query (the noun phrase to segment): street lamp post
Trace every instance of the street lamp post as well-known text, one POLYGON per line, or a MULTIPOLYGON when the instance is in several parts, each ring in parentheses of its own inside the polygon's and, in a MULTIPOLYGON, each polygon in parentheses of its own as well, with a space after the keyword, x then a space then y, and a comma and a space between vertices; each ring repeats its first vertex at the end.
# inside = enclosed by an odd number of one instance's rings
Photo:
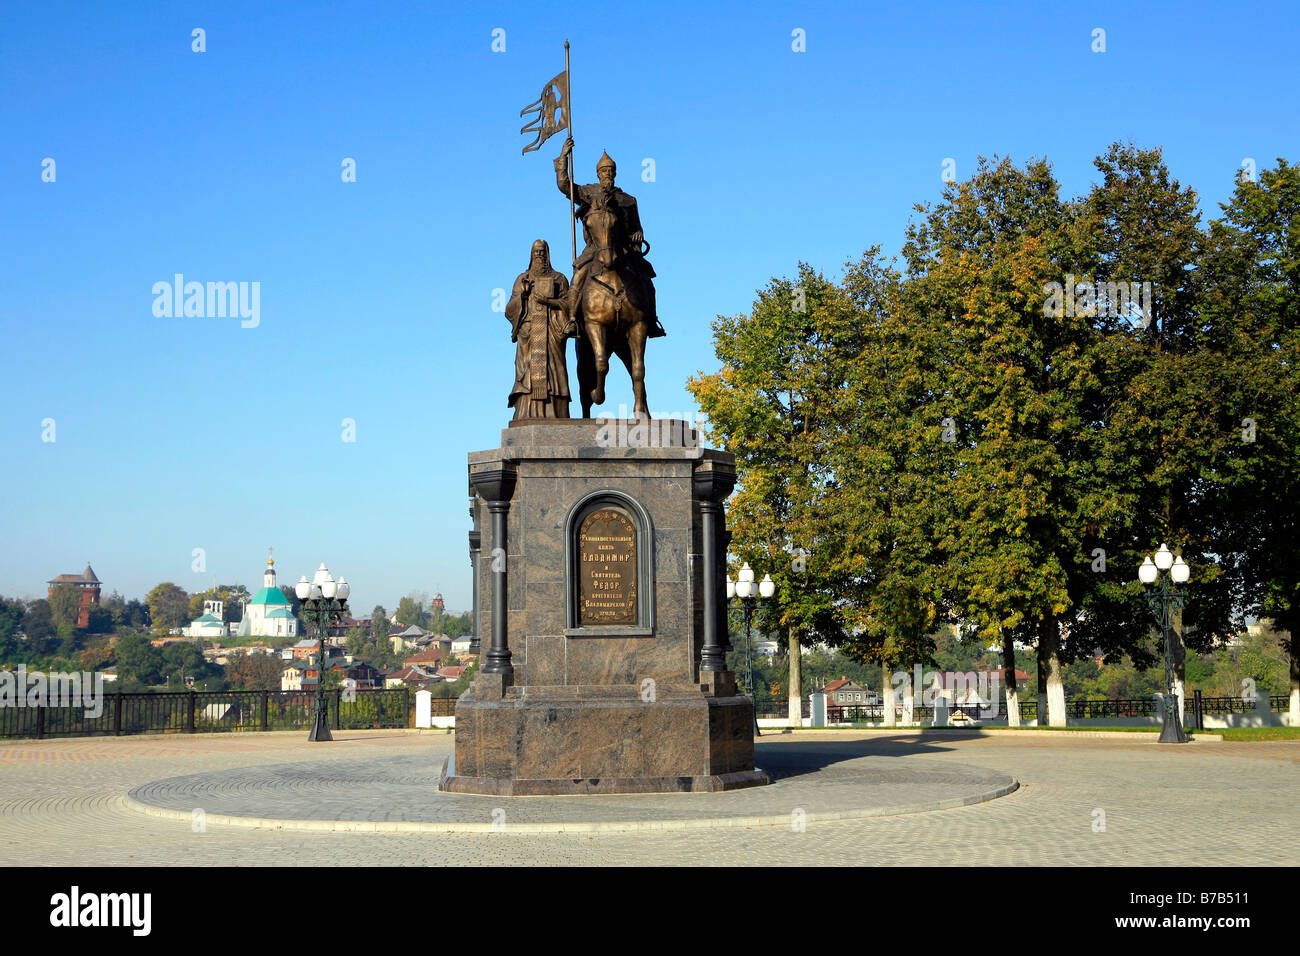
POLYGON ((325 690, 325 676, 327 664, 326 641, 330 624, 348 614, 347 598, 350 592, 350 584, 341 576, 336 582, 322 561, 310 582, 304 574, 296 585, 295 592, 302 603, 300 612, 310 631, 314 632, 319 644, 317 669, 318 673, 313 723, 308 741, 332 741, 332 736, 329 725, 328 706, 325 690))
POLYGON ((1187 593, 1172 586, 1186 583, 1189 577, 1189 568, 1179 555, 1176 559, 1163 542, 1154 556, 1148 555, 1139 569, 1139 578, 1145 586, 1157 585, 1147 595, 1149 605, 1162 630, 1164 645, 1165 692, 1163 712, 1163 728, 1158 742, 1171 743, 1186 743, 1189 739, 1182 726, 1176 694, 1172 644, 1173 636, 1172 620, 1174 612, 1183 610, 1187 593), (1169 573, 1167 577, 1160 575, 1161 571, 1169 573))
POLYGON ((727 577, 727 597, 729 601, 738 597, 741 601, 745 631, 745 652, 744 685, 746 695, 754 699, 751 650, 751 624, 756 595, 766 600, 773 596, 776 587, 769 574, 764 576, 761 582, 755 583, 754 573, 747 562, 742 567, 734 583, 727 577))

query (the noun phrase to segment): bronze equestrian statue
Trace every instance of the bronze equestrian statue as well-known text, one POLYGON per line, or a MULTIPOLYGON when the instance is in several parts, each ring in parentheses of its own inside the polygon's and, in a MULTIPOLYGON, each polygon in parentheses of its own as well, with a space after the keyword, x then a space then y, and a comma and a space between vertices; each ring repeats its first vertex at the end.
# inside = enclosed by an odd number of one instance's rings
POLYGON ((567 314, 585 334, 578 333, 578 383, 584 418, 589 418, 591 407, 605 402, 605 381, 611 353, 617 355, 627 368, 634 384, 634 416, 649 418, 645 386, 645 347, 647 339, 666 335, 656 314, 653 266, 645 258, 650 246, 645 241, 635 198, 615 186, 616 163, 605 153, 597 163, 598 183, 587 185, 571 184, 565 167, 575 145, 569 137, 560 156, 554 161, 557 186, 566 197, 572 196, 576 206, 574 214, 582 223, 585 247, 578 258, 566 305, 567 314))

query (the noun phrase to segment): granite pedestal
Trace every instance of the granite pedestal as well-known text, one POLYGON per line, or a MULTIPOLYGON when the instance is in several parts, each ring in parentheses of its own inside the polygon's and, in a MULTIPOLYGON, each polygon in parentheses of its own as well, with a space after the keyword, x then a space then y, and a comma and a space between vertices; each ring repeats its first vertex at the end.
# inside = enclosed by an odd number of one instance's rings
POLYGON ((501 448, 469 455, 477 641, 483 669, 457 704, 454 770, 441 784, 448 791, 508 795, 716 791, 768 783, 766 775, 754 768, 754 709, 722 662, 726 641, 724 582, 727 539, 721 505, 735 483, 732 456, 699 447, 696 433, 683 421, 593 420, 518 422, 503 432, 501 448))

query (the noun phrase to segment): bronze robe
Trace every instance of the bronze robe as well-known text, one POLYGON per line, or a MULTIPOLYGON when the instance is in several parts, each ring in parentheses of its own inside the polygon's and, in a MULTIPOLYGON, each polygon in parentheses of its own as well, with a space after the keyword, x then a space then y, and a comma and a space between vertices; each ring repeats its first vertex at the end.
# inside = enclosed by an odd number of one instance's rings
POLYGON ((567 295, 569 282, 562 274, 553 271, 537 276, 523 273, 516 279, 506 313, 514 330, 511 340, 517 342, 515 383, 507 403, 515 408, 514 421, 536 418, 569 418, 570 395, 566 359, 566 347, 570 322, 563 310, 538 301, 539 297, 561 299, 567 295), (533 279, 533 291, 525 291, 524 282, 528 277, 533 279))

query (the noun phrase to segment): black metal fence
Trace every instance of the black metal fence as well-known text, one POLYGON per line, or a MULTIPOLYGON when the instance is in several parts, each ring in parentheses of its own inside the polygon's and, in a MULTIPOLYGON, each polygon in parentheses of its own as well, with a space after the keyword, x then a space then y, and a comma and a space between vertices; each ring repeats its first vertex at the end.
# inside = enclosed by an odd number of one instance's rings
MULTIPOLYGON (((778 700, 760 700, 754 702, 756 718, 787 718, 789 714, 789 703, 787 698, 778 700)), ((805 697, 802 702, 802 708, 801 713, 803 718, 811 718, 810 701, 805 697)))
MULTIPOLYGON (((1072 699, 1066 701, 1066 717, 1073 720, 1115 718, 1155 718, 1159 714, 1154 698, 1119 699, 1072 699)), ((1185 699, 1188 725, 1200 726, 1200 721, 1193 722, 1194 715, 1253 713, 1256 704, 1240 697, 1204 697, 1194 693, 1185 699)), ((884 704, 827 704, 827 723, 879 722, 884 720, 884 704)), ((1021 720, 1036 720, 1038 702, 1035 695, 1018 700, 1021 720)), ((950 718, 960 713, 974 720, 984 719, 980 705, 955 705, 949 708, 950 718)), ((912 722, 933 722, 934 708, 917 704, 912 711, 912 722)), ((1274 694, 1269 700, 1270 710, 1280 712, 1289 709, 1289 697, 1274 694)), ((904 713, 901 704, 894 704, 895 716, 898 721, 903 721, 904 713)), ((1006 703, 1003 699, 995 716, 1006 716, 1006 703)), ((777 713, 769 714, 760 712, 757 716, 785 716, 785 709, 777 713)))
MULTIPOLYGON (((102 693, 97 714, 82 706, 0 707, 0 738, 31 738, 135 734, 307 730, 311 725, 315 691, 238 691, 208 692, 186 692, 102 693)), ((330 691, 329 712, 334 730, 414 727, 415 696, 408 688, 330 691)), ((456 698, 432 698, 433 716, 453 716, 456 698)))

